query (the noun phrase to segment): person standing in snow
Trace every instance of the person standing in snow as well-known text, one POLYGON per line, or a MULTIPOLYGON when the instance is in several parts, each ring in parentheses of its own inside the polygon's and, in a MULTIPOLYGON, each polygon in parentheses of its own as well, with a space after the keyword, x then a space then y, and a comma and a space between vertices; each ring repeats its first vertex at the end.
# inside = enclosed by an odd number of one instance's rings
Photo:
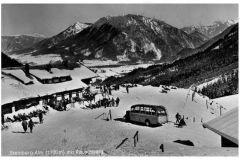
POLYGON ((175 116, 176 120, 176 124, 178 124, 180 120, 179 116, 180 117, 179 113, 178 112, 175 116))
POLYGON ((126 89, 127 93, 129 93, 129 86, 127 84, 126 89))
POLYGON ((116 102, 116 107, 118 107, 120 101, 119 97, 117 97, 116 102))
POLYGON ((22 126, 25 133, 27 130, 27 121, 25 120, 22 121, 22 126))
POLYGON ((33 128, 34 124, 31 118, 30 119, 29 123, 28 121, 28 126, 30 129, 30 133, 32 133, 33 128))
POLYGON ((194 88, 192 95, 192 101, 194 101, 195 94, 197 91, 197 87, 195 85, 194 88))
POLYGON ((39 114, 39 122, 42 123, 43 119, 43 113, 41 111, 39 114))
POLYGON ((115 105, 115 101, 113 97, 112 98, 111 103, 112 101, 112 107, 116 106, 115 105))

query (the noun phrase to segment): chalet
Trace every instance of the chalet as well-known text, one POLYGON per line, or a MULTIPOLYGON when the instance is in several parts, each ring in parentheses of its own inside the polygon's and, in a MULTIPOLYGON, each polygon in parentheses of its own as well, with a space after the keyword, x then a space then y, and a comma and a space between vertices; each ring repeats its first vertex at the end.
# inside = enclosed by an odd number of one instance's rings
POLYGON ((235 108, 219 117, 216 118, 208 122, 203 124, 203 127, 207 128, 221 136, 221 143, 222 147, 238 147, 238 108, 235 108))
MULTIPOLYGON (((31 75, 35 77, 38 81, 44 84, 60 83, 63 82, 72 80, 71 76, 67 74, 61 72, 61 71, 56 72, 52 73, 54 72, 49 72, 45 70, 35 69, 33 69, 29 71, 31 75)), ((54 69, 57 70, 59 69, 54 69)))
POLYGON ((31 104, 39 103, 39 99, 45 99, 53 96, 67 96, 70 98, 74 95, 78 95, 82 92, 83 88, 89 87, 82 80, 86 79, 90 79, 97 76, 97 75, 85 66, 81 66, 70 71, 66 69, 61 70, 56 68, 52 68, 50 72, 45 70, 35 69, 29 69, 29 75, 26 75, 22 70, 18 69, 7 70, 7 69, 2 70, 1 83, 2 81, 2 95, 1 99, 2 111, 3 114, 10 113, 17 110, 30 107, 31 104), (31 85, 28 84, 31 82, 31 85))

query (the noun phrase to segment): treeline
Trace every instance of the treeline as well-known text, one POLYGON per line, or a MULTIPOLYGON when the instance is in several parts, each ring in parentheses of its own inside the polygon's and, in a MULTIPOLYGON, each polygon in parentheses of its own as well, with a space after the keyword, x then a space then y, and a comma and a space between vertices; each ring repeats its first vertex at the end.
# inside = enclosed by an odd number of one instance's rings
POLYGON ((162 74, 160 70, 159 74, 154 73, 152 73, 156 75, 154 79, 152 79, 145 83, 148 83, 154 86, 159 86, 160 84, 165 85, 172 85, 180 87, 188 87, 192 84, 204 81, 204 80, 214 76, 220 75, 226 72, 235 68, 238 68, 238 56, 237 49, 236 49, 228 48, 230 49, 225 49, 215 50, 205 53, 200 54, 193 57, 188 58, 184 61, 182 61, 178 62, 178 63, 174 69, 169 68, 162 72, 162 74))
POLYGON ((204 87, 200 90, 198 92, 202 94, 207 96, 212 99, 220 97, 227 96, 231 95, 238 94, 238 70, 237 72, 231 71, 233 72, 228 75, 225 75, 223 76, 215 83, 210 84, 204 87))
POLYGON ((156 86, 163 85, 172 85, 180 87, 188 87, 195 83, 201 83, 207 79, 221 75, 232 70, 233 69, 238 68, 238 48, 237 50, 238 45, 236 45, 232 48, 225 47, 227 48, 218 49, 206 52, 202 52, 192 56, 177 61, 171 64, 159 65, 154 65, 144 69, 140 68, 132 71, 125 76, 120 78, 110 77, 103 82, 110 84, 115 84, 130 83, 148 85, 156 86))

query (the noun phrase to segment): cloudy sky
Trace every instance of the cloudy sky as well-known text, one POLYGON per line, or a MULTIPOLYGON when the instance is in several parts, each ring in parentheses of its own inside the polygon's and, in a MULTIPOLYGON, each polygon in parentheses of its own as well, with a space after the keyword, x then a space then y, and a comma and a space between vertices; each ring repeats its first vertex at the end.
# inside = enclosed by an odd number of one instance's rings
POLYGON ((129 13, 134 14, 139 14, 150 17, 154 17, 172 25, 178 27, 201 24, 204 25, 208 25, 217 20, 226 20, 231 19, 238 20, 238 4, 2 4, 1 13, 2 19, 1 23, 2 31, 1 30, 2 35, 7 35, 26 34, 37 33, 42 34, 48 37, 58 33, 77 21, 82 22, 88 22, 93 23, 98 19, 105 16, 111 15, 111 16, 127 14, 129 13))

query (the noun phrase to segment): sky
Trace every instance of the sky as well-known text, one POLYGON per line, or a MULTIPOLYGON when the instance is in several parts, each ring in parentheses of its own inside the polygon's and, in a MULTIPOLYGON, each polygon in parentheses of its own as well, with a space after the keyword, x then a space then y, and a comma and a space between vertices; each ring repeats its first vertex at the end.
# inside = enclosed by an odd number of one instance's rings
POLYGON ((103 16, 114 16, 128 14, 140 14, 149 17, 153 17, 164 21, 169 24, 179 28, 186 26, 202 24, 203 25, 209 25, 218 20, 224 21, 230 19, 238 20, 238 4, 2 4, 1 9, 1 35, 16 35, 37 33, 45 35, 47 37, 57 34, 76 22, 88 22, 93 23, 103 16))

